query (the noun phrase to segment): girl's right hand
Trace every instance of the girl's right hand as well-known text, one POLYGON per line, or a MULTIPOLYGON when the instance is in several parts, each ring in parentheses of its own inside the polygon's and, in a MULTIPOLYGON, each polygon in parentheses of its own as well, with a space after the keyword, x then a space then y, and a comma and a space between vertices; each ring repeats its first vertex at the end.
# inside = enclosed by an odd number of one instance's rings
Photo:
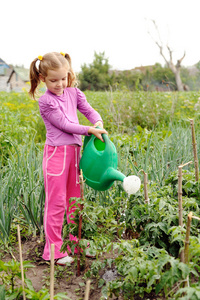
POLYGON ((108 136, 108 132, 104 129, 97 128, 93 127, 90 127, 88 131, 88 134, 92 134, 94 135, 103 142, 104 142, 102 135, 103 134, 107 134, 108 136))

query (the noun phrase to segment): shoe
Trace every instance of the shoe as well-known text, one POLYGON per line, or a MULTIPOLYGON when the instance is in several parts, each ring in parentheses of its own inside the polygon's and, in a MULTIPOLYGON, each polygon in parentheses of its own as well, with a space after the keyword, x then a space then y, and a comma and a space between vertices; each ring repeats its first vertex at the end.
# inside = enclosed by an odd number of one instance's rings
POLYGON ((69 256, 64 256, 66 257, 60 258, 55 260, 55 264, 57 265, 64 266, 67 264, 71 264, 75 261, 74 260, 73 258, 69 256))

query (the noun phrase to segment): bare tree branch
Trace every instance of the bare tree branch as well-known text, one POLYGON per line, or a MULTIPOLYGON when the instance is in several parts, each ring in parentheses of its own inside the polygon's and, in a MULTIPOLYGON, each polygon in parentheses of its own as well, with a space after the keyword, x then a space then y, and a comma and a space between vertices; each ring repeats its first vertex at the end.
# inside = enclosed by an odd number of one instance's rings
POLYGON ((184 89, 180 75, 180 70, 182 61, 184 58, 186 54, 185 52, 181 59, 177 60, 177 64, 175 65, 173 62, 173 52, 171 48, 170 48, 168 44, 166 46, 167 49, 169 54, 169 59, 167 59, 163 52, 163 44, 161 39, 159 30, 155 20, 151 20, 156 31, 158 38, 158 39, 153 38, 151 33, 148 30, 148 34, 150 35, 154 42, 158 47, 160 51, 160 54, 163 58, 166 64, 171 70, 174 73, 177 87, 178 90, 181 91, 184 89))
POLYGON ((163 45, 162 40, 160 36, 160 33, 157 25, 155 21, 156 20, 151 20, 153 23, 157 33, 160 43, 161 46, 163 46, 162 43, 163 45))
POLYGON ((169 52, 170 62, 171 64, 173 62, 172 57, 172 52, 173 52, 169 46, 168 44, 167 47, 167 48, 169 52))
POLYGON ((163 57, 167 65, 169 66, 169 63, 165 56, 163 52, 163 47, 161 46, 157 43, 156 43, 160 49, 160 53, 162 57, 163 57))
POLYGON ((181 59, 177 60, 177 64, 176 67, 179 68, 181 67, 182 60, 183 60, 186 55, 186 54, 185 50, 184 53, 181 59))

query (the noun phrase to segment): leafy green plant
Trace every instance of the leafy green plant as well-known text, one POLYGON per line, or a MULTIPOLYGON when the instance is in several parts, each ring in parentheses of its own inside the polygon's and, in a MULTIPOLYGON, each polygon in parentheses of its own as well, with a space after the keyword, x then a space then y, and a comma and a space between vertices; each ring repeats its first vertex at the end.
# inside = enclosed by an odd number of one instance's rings
MULTIPOLYGON (((8 262, 7 263, 0 260, 0 265, 1 279, 2 281, 6 291, 6 295, 12 296, 13 297, 8 299, 18 299, 18 298, 22 293, 22 288, 20 285, 18 288, 16 282, 17 278, 21 279, 21 273, 20 264, 18 261, 12 260, 8 262)), ((25 261, 24 263, 23 261, 23 267, 26 272, 27 268, 31 268, 34 267, 29 261, 25 261)), ((25 279, 25 283, 26 283, 30 282, 26 279, 25 273, 24 275, 25 279)))
MULTIPOLYGON (((78 231, 79 217, 80 213, 82 214, 83 222, 82 227, 82 231, 81 229, 83 239, 88 239, 95 235, 109 235, 111 238, 116 234, 117 230, 117 223, 113 214, 113 210, 111 207, 107 207, 99 206, 97 202, 93 202, 88 201, 82 202, 82 200, 76 197, 76 204, 75 204, 77 208, 73 215, 74 224, 66 224, 63 230, 64 238, 69 236, 69 233, 74 234, 72 235, 78 236, 78 231), (80 211, 80 204, 84 203, 82 211, 80 211)), ((73 201, 72 197, 69 201, 73 201)))
MULTIPOLYGON (((44 288, 37 292, 33 289, 25 289, 26 294, 26 298, 28 299, 39 300, 46 300, 50 299, 50 295, 48 290, 44 288)), ((54 295, 54 299, 60 300, 65 299, 72 300, 64 293, 56 293, 58 294, 54 295)))
POLYGON ((5 286, 4 285, 0 285, 0 299, 5 300, 5 286))
MULTIPOLYGON (((0 265, 1 279, 3 283, 3 284, 0 288, 0 299, 7 299, 12 300, 17 299, 21 299, 20 296, 22 296, 22 286, 18 284, 18 286, 16 281, 19 277, 20 281, 22 279, 21 274, 20 264, 18 261, 12 260, 8 262, 7 263, 0 260, 0 265)), ((29 268, 33 268, 34 266, 28 261, 24 261, 23 263, 25 288, 24 290, 26 294, 26 298, 28 299, 41 300, 50 299, 50 295, 48 290, 46 289, 42 289, 39 291, 37 293, 34 289, 32 284, 30 280, 26 278, 26 270, 29 268)), ((54 296, 54 299, 60 300, 62 299, 66 299, 70 300, 69 296, 68 298, 64 293, 59 293, 54 296)))
MULTIPOLYGON (((154 247, 149 247, 145 248, 139 247, 131 247, 131 241, 128 246, 126 241, 126 245, 121 253, 122 254, 115 259, 115 263, 119 276, 119 278, 107 284, 107 296, 116 295, 114 296, 119 296, 121 290, 125 299, 134 299, 134 295, 139 294, 142 298, 145 293, 149 293, 154 290, 158 295, 163 291, 166 297, 170 291, 174 284, 178 282, 183 282, 189 273, 189 267, 179 261, 179 260, 172 257, 164 250, 158 249, 154 247)), ((122 247, 119 244, 119 249, 122 247)))
POLYGON ((181 288, 177 291, 175 295, 175 299, 182 300, 198 300, 200 297, 200 290, 199 286, 195 285, 192 286, 183 288, 181 288))

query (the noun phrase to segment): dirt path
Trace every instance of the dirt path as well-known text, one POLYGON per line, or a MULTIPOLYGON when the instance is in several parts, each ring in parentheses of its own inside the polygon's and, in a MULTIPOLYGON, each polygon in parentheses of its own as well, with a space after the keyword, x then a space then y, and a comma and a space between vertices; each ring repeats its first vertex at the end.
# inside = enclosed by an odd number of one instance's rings
MULTIPOLYGON (((29 269, 25 272, 27 278, 30 279, 35 290, 38 291, 45 287, 49 289, 50 281, 50 263, 45 261, 41 258, 43 250, 44 244, 39 242, 38 238, 33 238, 33 236, 30 240, 22 241, 22 253, 23 261, 27 260, 31 262, 34 267, 29 269)), ((68 267, 55 266, 54 272, 55 276, 54 283, 54 296, 58 293, 66 293, 70 300, 75 300, 84 299, 86 286, 86 281, 87 280, 83 279, 84 274, 89 268, 93 260, 86 258, 85 264, 80 276, 77 275, 76 263, 68 267)), ((90 286, 90 293, 89 300, 97 300, 101 298, 101 288, 98 288, 97 281, 92 278, 90 286)), ((20 261, 18 250, 18 245, 16 245, 16 250, 13 251, 14 256, 16 257, 17 261, 20 261)), ((11 255, 7 254, 1 259, 4 261, 8 261, 12 259, 11 255)), ((114 299, 121 299, 119 298, 111 298, 114 299)))

